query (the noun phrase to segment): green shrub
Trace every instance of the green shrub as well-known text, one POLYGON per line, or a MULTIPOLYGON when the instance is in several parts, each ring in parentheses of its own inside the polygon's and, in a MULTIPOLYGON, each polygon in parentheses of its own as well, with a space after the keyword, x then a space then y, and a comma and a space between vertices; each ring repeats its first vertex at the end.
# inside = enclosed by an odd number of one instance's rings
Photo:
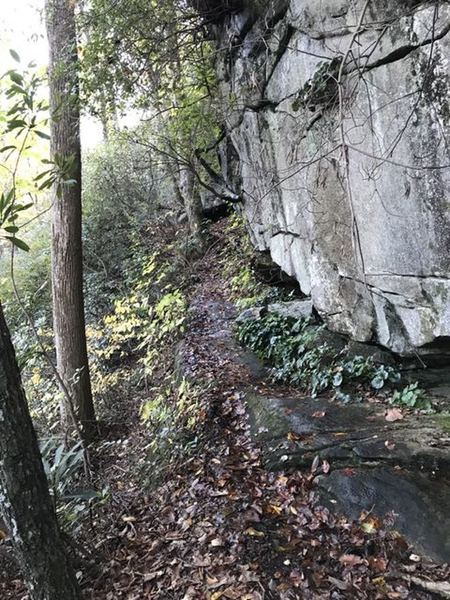
POLYGON ((151 431, 151 440, 147 448, 145 464, 148 485, 156 486, 169 471, 169 466, 186 460, 194 449, 200 444, 204 434, 203 424, 207 415, 207 409, 205 402, 207 387, 203 387, 196 383, 192 383, 184 378, 180 381, 171 373, 164 384, 154 389, 151 399, 144 402, 142 407, 141 416, 151 431))
POLYGON ((392 404, 401 405, 409 408, 430 411, 433 409, 431 401, 425 396, 425 390, 420 388, 418 382, 416 382, 406 386, 401 390, 394 391, 391 400, 392 404))
MULTIPOLYGON (((88 321, 95 321, 109 311, 116 298, 127 293, 131 277, 140 273, 140 263, 146 259, 153 242, 148 227, 172 207, 174 200, 171 187, 147 149, 132 138, 131 132, 115 133, 109 140, 88 153, 83 160, 84 169, 83 188, 83 246, 85 273, 86 308, 88 321)), ((143 132, 135 131, 135 136, 143 136, 143 132)))
POLYGON ((372 359, 359 356, 349 359, 343 354, 333 355, 332 350, 326 345, 318 342, 322 326, 313 326, 309 320, 287 317, 274 313, 269 313, 262 318, 245 320, 237 325, 237 336, 240 343, 254 351, 260 358, 268 361, 271 365, 271 374, 274 381, 285 382, 299 387, 309 392, 314 396, 327 389, 334 390, 336 397, 347 402, 352 397, 344 392, 345 386, 352 384, 366 384, 378 391, 388 384, 398 383, 401 374, 392 367, 375 364, 372 359))
POLYGON ((47 477, 50 493, 53 500, 56 512, 63 527, 76 529, 80 526, 82 521, 89 513, 94 506, 105 502, 108 498, 108 493, 106 489, 100 492, 91 489, 81 488, 80 483, 80 478, 83 472, 83 456, 84 452, 80 442, 71 447, 67 447, 65 443, 57 438, 50 438, 41 444, 41 453, 44 469, 47 477))

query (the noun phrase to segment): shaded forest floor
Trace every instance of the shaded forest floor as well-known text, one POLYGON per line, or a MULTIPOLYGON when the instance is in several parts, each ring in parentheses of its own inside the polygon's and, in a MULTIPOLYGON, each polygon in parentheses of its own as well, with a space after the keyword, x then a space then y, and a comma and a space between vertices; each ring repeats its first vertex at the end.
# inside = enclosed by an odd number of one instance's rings
MULTIPOLYGON (((219 257, 225 243, 221 222, 212 227, 213 241, 204 257, 196 262, 190 296, 190 320, 179 353, 178 367, 184 376, 202 384, 202 426, 192 450, 181 460, 173 461, 159 486, 144 489, 141 483, 151 431, 139 420, 143 391, 123 409, 122 419, 106 431, 106 440, 92 453, 99 483, 110 486, 111 499, 76 541, 77 563, 86 599, 101 600, 180 599, 235 599, 248 600, 271 599, 432 599, 434 582, 448 579, 449 569, 418 561, 404 540, 370 514, 364 515, 358 523, 351 523, 321 506, 316 498, 314 478, 310 471, 268 472, 262 465, 260 448, 251 440, 245 404, 246 388, 272 388, 253 362, 233 343, 231 328, 235 310, 229 299, 229 283, 223 275, 219 257)), ((2 598, 26 598, 19 578, 9 573, 9 580, 1 582, 2 598)), ((284 391, 278 386, 275 393, 284 391)))

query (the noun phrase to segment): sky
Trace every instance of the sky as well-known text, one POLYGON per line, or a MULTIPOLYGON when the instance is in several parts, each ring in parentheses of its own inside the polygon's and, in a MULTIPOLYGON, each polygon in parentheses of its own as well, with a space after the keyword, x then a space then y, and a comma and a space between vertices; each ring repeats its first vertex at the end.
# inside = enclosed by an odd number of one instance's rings
POLYGON ((45 35, 45 29, 42 18, 42 13, 44 4, 44 0, 5 0, 2 4, 0 20, 0 44, 2 59, 2 65, 12 66, 13 61, 8 56, 5 60, 5 55, 11 47, 17 51, 22 58, 22 62, 26 63, 33 60, 40 65, 45 65, 47 61, 47 54, 48 50, 45 35))
MULTIPOLYGON (((26 66, 31 61, 36 62, 38 67, 47 66, 48 48, 43 18, 44 0, 3 0, 0 13, 0 64, 2 73, 12 67, 16 68, 17 64, 9 53, 9 49, 14 49, 21 58, 21 63, 26 66)), ((82 144, 85 149, 92 148, 101 141, 101 128, 99 123, 88 117, 82 117, 81 132, 82 144)))

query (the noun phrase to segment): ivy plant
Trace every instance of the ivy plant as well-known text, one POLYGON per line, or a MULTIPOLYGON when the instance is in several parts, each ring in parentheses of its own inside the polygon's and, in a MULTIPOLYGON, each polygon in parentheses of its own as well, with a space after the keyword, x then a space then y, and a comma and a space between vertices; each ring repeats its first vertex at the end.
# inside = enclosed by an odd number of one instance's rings
POLYGON ((344 391, 347 385, 364 384, 377 391, 400 381, 400 373, 392 367, 375 363, 372 358, 357 356, 350 359, 341 353, 333 355, 333 350, 325 343, 319 344, 319 336, 324 326, 313 325, 310 320, 282 316, 276 313, 268 313, 265 317, 245 320, 237 325, 237 337, 240 343, 254 351, 260 358, 270 363, 272 379, 279 382, 285 382, 299 387, 311 393, 314 397, 324 390, 333 390, 337 398, 347 402, 352 396, 344 391))

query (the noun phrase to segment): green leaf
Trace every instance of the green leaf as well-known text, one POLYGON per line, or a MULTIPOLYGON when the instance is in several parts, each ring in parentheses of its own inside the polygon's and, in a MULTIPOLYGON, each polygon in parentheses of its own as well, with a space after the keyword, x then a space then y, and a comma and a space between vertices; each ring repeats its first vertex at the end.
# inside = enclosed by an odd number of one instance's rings
POLYGON ((20 63, 20 57, 18 53, 15 50, 11 49, 9 51, 14 60, 20 63))
POLYGON ((0 149, 0 153, 1 153, 5 152, 9 150, 13 150, 17 149, 16 146, 12 145, 8 145, 0 149))
POLYGON ((385 381, 384 377, 380 375, 376 375, 371 381, 371 385, 373 388, 378 390, 379 389, 383 388, 385 381))
POLYGON ((50 136, 47 134, 41 131, 35 130, 34 133, 39 137, 43 139, 50 140, 50 136))
POLYGON ((44 177, 46 176, 54 170, 50 169, 48 170, 46 170, 38 174, 34 179, 34 181, 38 181, 44 177))
POLYGON ((14 210, 15 213, 26 210, 34 205, 33 204, 32 202, 31 202, 24 205, 15 205, 14 210))
MULTIPOLYGON (((51 178, 45 181, 38 187, 39 191, 42 191, 51 187, 53 184, 55 180, 54 178, 51 178)), ((58 197, 60 197, 59 195, 58 197)))
POLYGON ((26 126, 26 122, 24 120, 20 119, 14 119, 8 122, 8 130, 11 131, 14 129, 21 127, 23 127, 22 128, 26 126))
POLYGON ((4 229, 7 232, 13 234, 17 233, 19 230, 20 229, 16 226, 5 226, 4 229))
MULTIPOLYGON (((14 71, 11 71, 9 74, 11 80, 19 86, 22 86, 23 82, 23 77, 18 73, 14 71)), ((22 90, 23 92, 22 88, 19 88, 21 92, 22 90)))
POLYGON ((24 251, 27 252, 30 250, 30 247, 22 240, 16 237, 12 236, 6 236, 6 239, 10 240, 15 246, 24 251))

